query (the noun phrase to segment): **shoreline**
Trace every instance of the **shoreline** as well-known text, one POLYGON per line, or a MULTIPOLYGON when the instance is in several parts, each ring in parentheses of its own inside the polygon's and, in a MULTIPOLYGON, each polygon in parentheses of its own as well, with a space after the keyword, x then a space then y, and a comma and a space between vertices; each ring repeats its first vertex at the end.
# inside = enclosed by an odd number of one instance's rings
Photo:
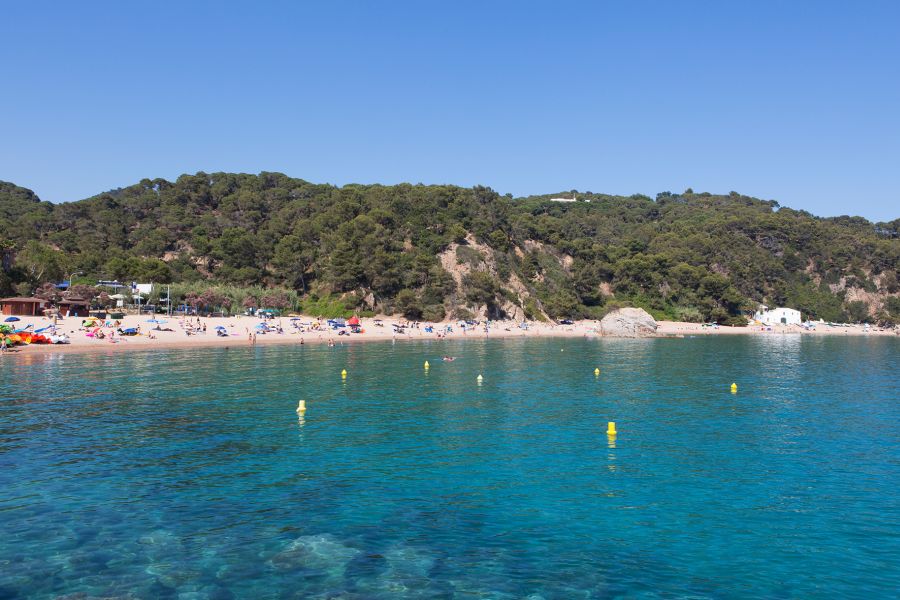
MULTIPOLYGON (((494 322, 486 335, 482 326, 463 331, 453 323, 434 323, 432 332, 426 332, 424 323, 417 328, 406 328, 403 333, 393 333, 393 324, 405 322, 401 319, 384 318, 382 326, 377 326, 375 317, 361 319, 362 333, 343 336, 329 329, 300 332, 294 331, 287 317, 272 319, 271 324, 280 324, 285 332, 258 334, 254 345, 248 338, 261 319, 244 316, 199 318, 208 331, 188 334, 190 323, 196 326, 197 316, 187 319, 158 317, 171 331, 150 331, 149 315, 127 315, 121 322, 122 329, 140 327, 141 335, 126 337, 115 335, 101 340, 88 337, 88 331, 81 327, 83 318, 71 317, 58 322, 58 331, 69 336, 71 344, 33 344, 16 346, 6 354, 21 355, 158 350, 286 345, 325 344, 332 340, 335 345, 363 343, 373 341, 451 340, 509 338, 590 338, 625 339, 599 335, 599 321, 578 321, 571 325, 559 325, 534 322, 525 329, 510 321, 494 322), (215 327, 223 328, 230 335, 219 337, 215 334, 215 327)), ((679 338, 701 336, 757 335, 762 336, 780 335, 878 337, 900 335, 896 331, 852 325, 836 327, 819 324, 816 330, 808 331, 796 326, 774 326, 767 330, 759 326, 737 327, 713 327, 695 323, 660 321, 655 335, 649 338, 679 338)), ((21 328, 31 324, 33 330, 48 326, 52 321, 44 317, 22 317, 15 324, 21 328)), ((310 326, 318 321, 312 317, 301 317, 301 322, 310 326)))

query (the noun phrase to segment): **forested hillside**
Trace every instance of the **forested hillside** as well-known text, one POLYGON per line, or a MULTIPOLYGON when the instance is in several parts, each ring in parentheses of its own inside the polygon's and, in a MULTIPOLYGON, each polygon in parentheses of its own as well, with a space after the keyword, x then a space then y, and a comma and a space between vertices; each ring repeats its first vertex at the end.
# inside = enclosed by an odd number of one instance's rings
POLYGON ((172 181, 146 179, 134 185, 71 203, 43 203, 30 190, 0 182, 0 236, 8 255, 0 283, 3 294, 29 294, 46 282, 61 280, 80 270, 84 284, 102 279, 181 284, 174 287, 196 304, 232 307, 279 301, 295 306, 394 313, 431 320, 454 316, 480 315, 540 318, 600 316, 610 308, 629 304, 649 308, 657 317, 737 323, 759 303, 797 307, 807 316, 833 321, 854 320, 900 321, 897 269, 900 256, 900 219, 876 225, 858 217, 822 218, 738 194, 662 193, 655 198, 566 192, 556 196, 577 197, 577 202, 553 202, 550 195, 515 199, 482 187, 408 185, 320 185, 274 173, 259 174, 197 173, 172 181))

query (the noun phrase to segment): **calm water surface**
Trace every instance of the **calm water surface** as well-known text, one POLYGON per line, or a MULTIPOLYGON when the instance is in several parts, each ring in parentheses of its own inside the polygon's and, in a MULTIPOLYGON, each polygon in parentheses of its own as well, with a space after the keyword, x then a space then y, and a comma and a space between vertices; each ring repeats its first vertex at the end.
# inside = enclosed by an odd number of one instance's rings
POLYGON ((0 394, 0 598, 106 597, 193 598, 894 598, 900 586, 900 437, 899 340, 773 336, 666 340, 516 340, 216 349, 100 355, 6 356, 0 363, 5 384, 0 394), (620 434, 613 442, 604 434, 607 421, 616 420, 620 434), (308 403, 304 419, 294 412, 300 398, 308 403), (453 363, 441 362, 443 353, 461 357, 453 363))

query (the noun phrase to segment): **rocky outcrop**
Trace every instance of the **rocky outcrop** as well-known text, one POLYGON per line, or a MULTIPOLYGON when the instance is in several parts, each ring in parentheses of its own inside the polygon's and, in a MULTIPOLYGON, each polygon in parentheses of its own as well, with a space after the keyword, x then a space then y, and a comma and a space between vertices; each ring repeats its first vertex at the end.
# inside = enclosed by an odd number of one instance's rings
MULTIPOLYGON (((499 278, 495 250, 484 244, 479 243, 473 235, 468 234, 463 245, 474 251, 477 259, 472 261, 461 260, 456 251, 461 245, 454 242, 438 255, 442 268, 452 275, 460 294, 450 302, 464 304, 464 278, 471 273, 478 271, 486 272, 495 278, 499 278)), ((531 292, 515 272, 511 272, 502 283, 503 287, 515 296, 512 300, 499 293, 492 304, 493 310, 485 304, 472 308, 473 317, 481 320, 503 318, 519 322, 525 320, 524 303, 532 297, 531 292)), ((551 320, 542 308, 539 302, 534 302, 533 307, 539 313, 533 317, 551 320)), ((516 254, 524 258, 524 252, 516 246, 516 254)))
POLYGON ((622 308, 610 312, 601 320, 600 327, 602 336, 619 337, 646 337, 655 335, 657 327, 656 321, 645 311, 639 308, 622 308))

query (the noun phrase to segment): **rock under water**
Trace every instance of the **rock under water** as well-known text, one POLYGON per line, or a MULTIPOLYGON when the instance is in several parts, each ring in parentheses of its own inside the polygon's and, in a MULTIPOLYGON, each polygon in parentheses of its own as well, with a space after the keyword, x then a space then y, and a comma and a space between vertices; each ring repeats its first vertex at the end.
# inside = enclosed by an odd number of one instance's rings
POLYGON ((335 537, 329 534, 303 536, 289 543, 285 549, 272 557, 271 564, 278 570, 291 570, 297 568, 327 572, 343 573, 346 566, 361 551, 345 545, 335 537))

